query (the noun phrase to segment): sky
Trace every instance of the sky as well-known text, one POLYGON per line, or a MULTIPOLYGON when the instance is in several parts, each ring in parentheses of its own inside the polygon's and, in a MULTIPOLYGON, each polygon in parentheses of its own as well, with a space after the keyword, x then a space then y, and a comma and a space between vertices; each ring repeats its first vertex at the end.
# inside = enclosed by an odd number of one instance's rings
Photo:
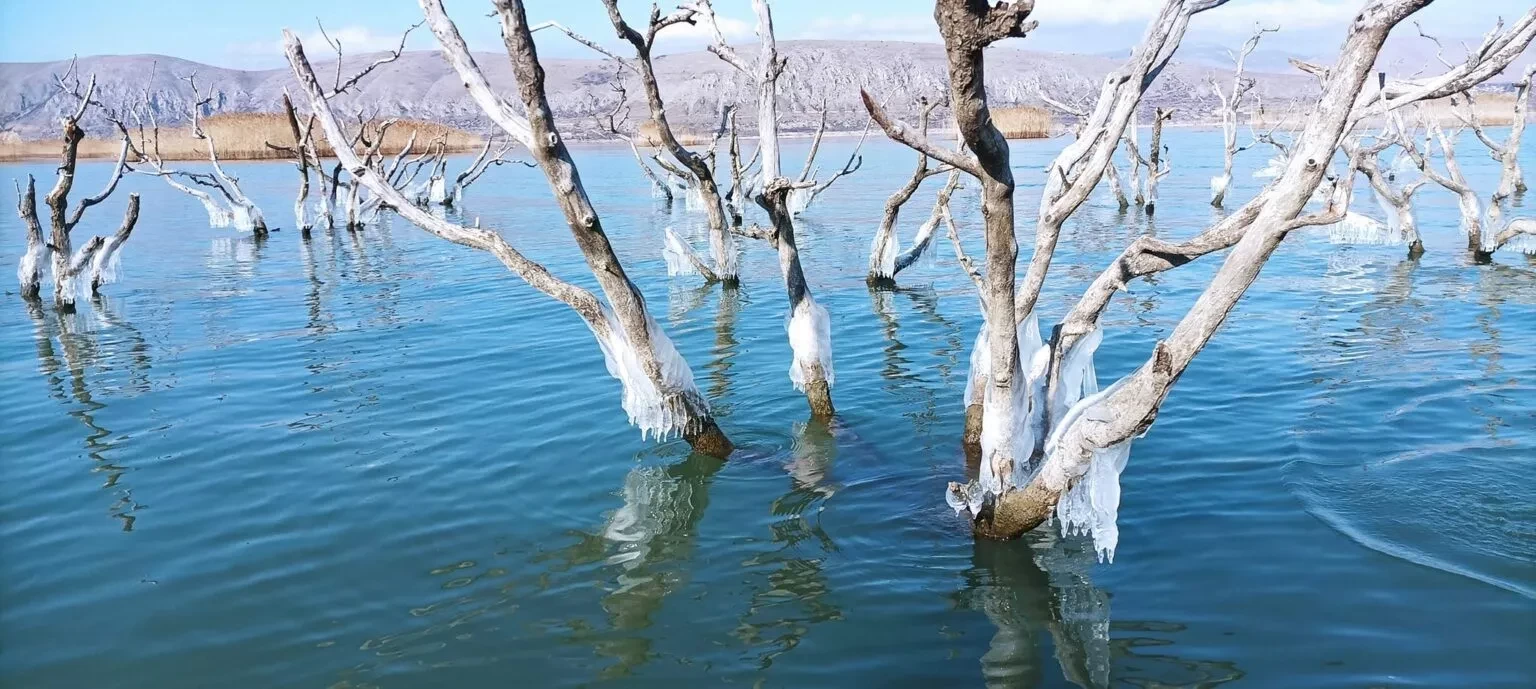
MULTIPOLYGON (((350 54, 394 48, 403 29, 422 18, 419 6, 410 0, 223 0, 68 0, 61 2, 0 0, 0 62, 35 62, 67 59, 72 55, 162 53, 226 68, 281 68, 280 29, 294 27, 307 42, 318 39, 317 18, 350 54)), ((1307 55, 1327 54, 1343 40, 1343 28, 1365 0, 1231 0, 1226 6, 1195 17, 1185 41, 1236 46, 1258 22, 1283 31, 1265 43, 1269 48, 1307 55)), ((932 18, 932 0, 772 0, 776 30, 779 40, 855 38, 939 42, 932 18)), ((1034 16, 1041 26, 1031 37, 1009 41, 1017 47, 1060 52, 1103 53, 1127 49, 1135 43, 1163 0, 1037 0, 1034 16)), ((1528 9, 1530 0, 1439 0, 1416 16, 1428 31, 1445 38, 1472 39, 1487 31, 1498 17, 1513 19, 1528 9)), ((554 20, 609 46, 618 45, 599 0, 526 0, 530 22, 554 20)), ((499 50, 499 36, 488 0, 445 0, 449 11, 474 49, 499 50)), ((714 0, 726 35, 733 41, 753 40, 750 0, 714 0)), ((591 51, 553 32, 539 33, 540 54, 553 57, 591 57, 591 51)), ((705 37, 693 27, 674 27, 658 48, 663 53, 701 48, 705 37)), ((620 0, 630 22, 642 23, 651 4, 642 0, 620 0)), ((413 33, 408 48, 435 49, 425 29, 413 33)))

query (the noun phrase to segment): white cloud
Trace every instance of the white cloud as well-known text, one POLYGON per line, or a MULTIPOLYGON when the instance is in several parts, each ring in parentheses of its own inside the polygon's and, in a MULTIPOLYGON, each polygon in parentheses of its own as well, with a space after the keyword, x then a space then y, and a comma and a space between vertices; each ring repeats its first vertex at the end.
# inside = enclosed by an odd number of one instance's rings
POLYGON ((934 42, 941 39, 931 15, 890 15, 875 17, 856 13, 842 17, 820 17, 813 19, 797 38, 822 39, 894 40, 934 42))
MULTIPOLYGON (((668 51, 674 51, 682 47, 699 47, 713 43, 714 37, 712 30, 705 23, 699 22, 694 24, 681 23, 667 28, 658 34, 658 45, 668 51)), ((742 20, 717 15, 716 19, 721 33, 728 43, 740 43, 756 37, 754 25, 742 20)))
MULTIPOLYGON (((364 26, 350 25, 337 28, 327 28, 326 32, 333 41, 339 41, 345 55, 351 56, 384 51, 392 51, 400 45, 401 33, 381 33, 364 26)), ((283 41, 279 38, 271 41, 258 41, 228 44, 226 51, 237 58, 266 58, 281 59, 284 53, 283 41)), ((326 60, 334 57, 334 52, 318 29, 298 34, 312 59, 326 60)), ((417 37, 418 32, 412 34, 413 39, 417 37)))

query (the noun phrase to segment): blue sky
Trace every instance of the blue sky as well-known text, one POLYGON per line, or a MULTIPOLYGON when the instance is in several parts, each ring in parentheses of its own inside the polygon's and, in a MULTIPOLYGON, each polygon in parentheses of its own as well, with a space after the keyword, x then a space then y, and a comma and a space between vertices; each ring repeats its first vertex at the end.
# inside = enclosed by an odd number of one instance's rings
MULTIPOLYGON (((278 40, 285 25, 312 34, 317 15, 352 53, 391 47, 402 29, 420 18, 419 6, 410 0, 278 0, 209 2, 205 0, 74 0, 70 1, 0 0, 0 62, 66 60, 70 55, 160 53, 233 68, 281 67, 278 40)), ((1266 43, 1269 48, 1307 54, 1326 53, 1342 39, 1342 27, 1365 0, 1232 0, 1227 6, 1197 17, 1188 40, 1227 44, 1239 43, 1256 21, 1282 26, 1283 32, 1266 43)), ((938 41, 928 0, 774 0, 775 23, 780 38, 847 38, 938 41)), ((1037 0, 1036 16, 1042 28, 1018 47, 1093 54, 1132 46, 1161 0, 1037 0)), ((1444 37, 1469 38, 1483 34, 1498 16, 1512 18, 1527 10, 1530 0, 1439 0, 1418 16, 1427 29, 1444 37)), ((599 0, 527 0, 531 21, 557 20, 604 43, 615 43, 599 0)), ((486 0, 447 0, 450 11, 476 49, 499 48, 495 22, 485 17, 491 6, 486 0)), ((751 39, 750 0, 714 0, 728 33, 741 40, 751 39)), ((586 56, 589 52, 558 35, 539 36, 542 53, 553 56, 586 56)), ((685 29, 663 47, 663 52, 700 47, 699 38, 685 29)), ((639 22, 650 5, 643 0, 624 0, 627 15, 639 22)), ((412 48, 433 48, 424 30, 409 43, 412 48)))

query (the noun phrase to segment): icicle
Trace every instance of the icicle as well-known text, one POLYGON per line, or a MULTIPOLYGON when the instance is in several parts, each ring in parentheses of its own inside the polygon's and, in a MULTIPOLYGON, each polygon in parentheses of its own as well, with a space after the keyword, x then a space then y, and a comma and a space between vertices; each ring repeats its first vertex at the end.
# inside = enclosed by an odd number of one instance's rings
POLYGON ((1120 496, 1119 478, 1128 461, 1131 443, 1129 439, 1106 448, 1091 451, 1086 467, 1072 457, 1062 456, 1061 443, 1075 425, 1084 420, 1103 422, 1111 420, 1107 409, 1101 408, 1100 403, 1121 387, 1127 379, 1121 379, 1107 389, 1083 398, 1069 410, 1053 431, 1046 445, 1046 459, 1042 465, 1040 480, 1047 486, 1069 485, 1073 477, 1079 480, 1066 491, 1057 506, 1057 514, 1063 535, 1078 533, 1090 535, 1101 560, 1112 562, 1118 539, 1117 515, 1120 496))
POLYGON ((1210 188, 1213 197, 1225 194, 1230 182, 1230 176, 1226 175, 1211 177, 1210 188))
POLYGON ((594 330, 610 375, 619 380, 623 388, 623 406, 631 424, 642 430, 642 438, 654 437, 663 440, 680 435, 703 415, 708 413, 708 404, 696 388, 692 371, 673 344, 649 314, 645 315, 646 325, 664 385, 672 394, 664 394, 646 374, 638 353, 614 314, 606 305, 601 309, 608 329, 607 337, 594 330))
POLYGON ((789 211, 793 216, 797 216, 804 212, 810 204, 813 198, 813 190, 809 188, 793 188, 788 194, 786 204, 789 211))
POLYGON ((912 245, 896 259, 896 264, 905 268, 915 264, 926 255, 926 251, 931 244, 938 222, 938 218, 932 217, 921 226, 914 237, 912 245))
POLYGON ((45 241, 32 246, 24 253, 18 265, 17 278, 22 287, 30 286, 33 276, 39 276, 39 285, 41 281, 40 267, 51 259, 51 250, 45 241))
POLYGON ((442 205, 447 197, 444 178, 440 176, 435 176, 430 179, 428 197, 428 202, 435 205, 442 205))
POLYGON ((1287 161, 1279 157, 1274 157, 1269 160, 1266 167, 1254 173, 1254 178, 1273 178, 1283 174, 1287 161))
POLYGON ((303 199, 299 199, 295 201, 294 208, 296 227, 302 229, 311 226, 307 217, 307 207, 303 199))
MULTIPOLYGON (((1498 249, 1506 249, 1523 253, 1529 255, 1536 255, 1536 221, 1528 218, 1518 218, 1508 223, 1504 229, 1508 230, 1513 229, 1521 232, 1514 236, 1498 249)), ((1496 233, 1491 227, 1492 223, 1484 223, 1485 231, 1482 243, 1484 247, 1491 245, 1493 237, 1496 233)))
POLYGON ((376 195, 372 195, 361 203, 358 214, 359 221, 363 224, 371 224, 377 219, 382 207, 382 197, 376 195))
MULTIPOLYGON (((1329 226, 1329 239, 1331 244, 1381 245, 1402 244, 1406 241, 1399 230, 1395 230, 1386 224, 1364 215, 1349 210, 1342 220, 1329 226)), ((1396 219, 1390 213, 1388 218, 1396 219)))
POLYGON ((1033 451, 1036 434, 1041 427, 1044 409, 1040 402, 1049 364, 1049 350, 1041 341, 1037 318, 1031 313, 1016 329, 1019 357, 1016 361, 1009 399, 1003 400, 993 397, 1000 393, 989 383, 985 390, 981 443, 982 455, 982 488, 990 495, 999 495, 1005 490, 1023 485, 1028 477, 1028 457, 1033 451), (1011 474, 1004 476, 992 462, 1005 454, 1013 459, 1011 474))
POLYGON ((108 238, 92 259, 91 272, 93 280, 97 280, 101 284, 113 284, 121 278, 120 257, 120 247, 121 243, 115 235, 108 238))
POLYGON ((239 204, 234 204, 230 210, 230 223, 236 231, 247 232, 253 231, 254 227, 253 219, 250 212, 250 208, 239 204))
POLYGON ((660 199, 668 198, 667 190, 657 182, 651 182, 651 194, 653 198, 660 199))
POLYGON ((669 276, 698 275, 699 271, 688 255, 693 251, 669 225, 664 231, 663 256, 667 266, 667 272, 669 276))
POLYGON ((888 279, 894 277, 897 258, 900 252, 899 241, 894 231, 889 232, 878 232, 872 241, 869 265, 870 272, 878 277, 888 279))
POLYGON ((685 209, 689 211, 699 211, 705 209, 705 203, 700 188, 696 186, 690 186, 686 188, 685 201, 685 209))
POLYGON ((1102 329, 1096 325, 1093 329, 1074 343, 1062 359, 1059 383, 1055 399, 1051 400, 1050 415, 1053 423, 1059 425, 1073 405, 1082 399, 1097 393, 1099 389, 1094 364, 1094 355, 1103 338, 1102 329))
POLYGON ((455 208, 461 208, 462 197, 464 188, 462 184, 456 184, 452 193, 452 203, 455 208))
POLYGON ((718 276, 724 279, 737 277, 738 271, 738 262, 739 258, 733 233, 727 231, 723 232, 710 231, 709 236, 709 241, 711 252, 715 262, 715 270, 718 276))
POLYGON ((818 365, 830 389, 834 382, 830 329, 830 317, 826 309, 817 303, 808 293, 794 308, 786 323, 786 328, 793 352, 793 360, 790 370, 790 377, 796 389, 804 393, 809 379, 811 365, 818 365))
POLYGON ((990 357, 988 353, 988 341, 989 335, 988 325, 984 320, 976 339, 970 357, 970 365, 963 397, 964 407, 968 408, 980 401, 976 396, 975 383, 979 380, 984 382, 990 378, 990 357))
POLYGON ((207 194, 202 194, 197 196, 208 214, 210 227, 217 228, 229 227, 233 221, 233 215, 231 211, 226 209, 221 206, 207 194))

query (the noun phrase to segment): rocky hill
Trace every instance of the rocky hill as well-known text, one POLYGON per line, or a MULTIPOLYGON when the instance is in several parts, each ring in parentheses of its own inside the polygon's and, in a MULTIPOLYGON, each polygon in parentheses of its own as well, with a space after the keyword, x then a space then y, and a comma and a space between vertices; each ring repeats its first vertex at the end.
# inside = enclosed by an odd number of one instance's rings
MULTIPOLYGON (((918 98, 943 95, 946 82, 942 47, 936 44, 882 41, 807 41, 782 41, 779 46, 789 65, 781 84, 781 112, 788 130, 810 130, 825 106, 833 129, 859 129, 866 119, 857 93, 867 88, 897 114, 914 112, 918 98)), ((79 70, 96 75, 100 100, 112 107, 139 100, 147 89, 150 106, 165 126, 185 122, 192 91, 179 77, 195 72, 200 86, 213 88, 215 112, 275 111, 293 79, 287 70, 234 70, 156 55, 82 57, 79 70)), ((415 51, 376 71, 363 82, 361 92, 343 104, 346 109, 425 119, 478 131, 489 126, 437 52, 415 51)), ((1062 54, 994 46, 988 54, 988 87, 994 104, 1033 104, 1038 85, 1059 99, 1089 98, 1104 75, 1121 63, 1121 59, 1097 55, 1062 54)), ((722 102, 749 103, 753 91, 745 79, 713 55, 700 51, 658 57, 657 67, 672 118, 690 128, 707 129, 722 102)), ((58 94, 52 77, 68 68, 65 63, 0 63, 0 125, 14 137, 29 139, 55 137, 56 123, 70 103, 58 94)), ((569 135, 593 139, 602 136, 594 119, 612 108, 617 99, 615 65, 598 59, 546 59, 550 100, 569 135)), ((1230 81, 1229 71, 1202 60, 1170 64, 1144 102, 1145 107, 1175 107, 1180 121, 1209 121, 1215 101, 1206 80, 1230 81)), ((1295 74, 1256 71, 1256 94, 1268 109, 1304 103, 1316 93, 1312 79, 1295 74)), ((476 54, 492 84, 510 93, 513 80, 504 54, 476 54)), ((640 119, 645 109, 632 79, 628 91, 631 121, 640 119)), ((357 69, 377 56, 361 55, 345 59, 344 72, 357 69)), ((106 122, 99 115, 85 123, 92 134, 106 134, 106 122)), ((320 74, 332 73, 335 62, 315 64, 320 74)), ((751 118, 741 118, 749 133, 751 118)))

